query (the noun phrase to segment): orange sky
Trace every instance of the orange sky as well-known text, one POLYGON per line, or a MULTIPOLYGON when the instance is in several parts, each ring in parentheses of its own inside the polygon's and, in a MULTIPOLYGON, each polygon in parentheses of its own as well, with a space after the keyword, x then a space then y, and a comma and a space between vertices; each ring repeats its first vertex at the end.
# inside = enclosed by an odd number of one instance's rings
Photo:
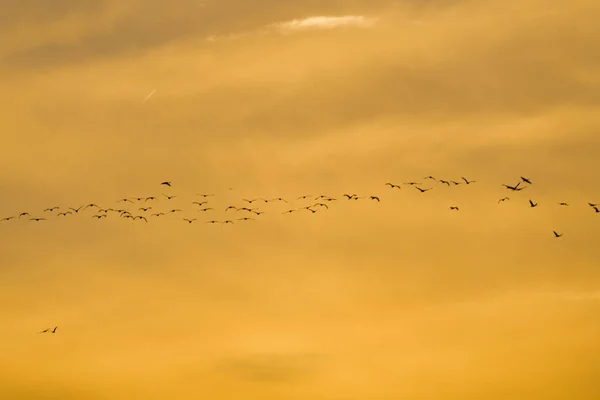
POLYGON ((594 0, 521 1, 265 0, 181 0, 175 3, 153 0, 4 0, 0 17, 0 129, 4 145, 0 161, 0 218, 28 212, 47 221, 0 220, 0 399, 318 399, 513 400, 600 399, 599 369, 600 217, 587 203, 600 201, 600 27, 600 4, 594 0), (118 198, 159 196, 146 214, 127 204, 134 215, 147 215, 149 222, 126 220, 113 213, 98 221, 92 208, 62 218, 42 210, 57 205, 63 210, 92 202, 115 209, 118 198), (384 182, 422 181, 427 174, 446 180, 474 179, 476 184, 447 187, 441 183, 423 195, 408 185, 392 190, 384 182), (284 197, 291 203, 258 203, 266 213, 250 221, 237 221, 245 212, 224 211, 228 205, 245 206, 241 198, 284 197), (329 209, 281 215, 286 209, 312 204, 298 195, 336 196, 329 209), (523 175, 534 183, 518 194, 507 191, 500 184, 516 184, 523 175), (346 201, 341 194, 378 195, 382 201, 346 201), (212 193, 205 215, 193 203, 202 192, 212 193), (157 218, 148 214, 173 208, 184 211, 157 218), (232 217, 234 225, 203 223, 232 217), (57 334, 36 334, 57 324, 57 334), (161 193, 179 196, 168 201, 161 193), (199 218, 190 225, 182 218, 199 218))

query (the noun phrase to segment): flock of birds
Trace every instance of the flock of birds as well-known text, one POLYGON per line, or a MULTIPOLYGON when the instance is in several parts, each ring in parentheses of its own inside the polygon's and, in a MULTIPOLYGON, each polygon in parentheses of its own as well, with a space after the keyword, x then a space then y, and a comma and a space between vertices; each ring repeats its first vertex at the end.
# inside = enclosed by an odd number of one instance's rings
MULTIPOLYGON (((91 217, 95 219, 107 218, 111 212, 123 219, 147 222, 151 219, 182 212, 182 209, 168 207, 161 211, 154 210, 154 205, 160 201, 158 196, 143 196, 141 197, 123 198, 116 202, 124 207, 104 208, 94 203, 63 209, 57 206, 50 207, 43 210, 44 215, 48 213, 58 218, 65 218, 72 215, 81 215, 80 212, 89 209, 94 209, 95 213, 91 217)), ((241 199, 248 206, 241 206, 229 205, 223 210, 237 217, 221 220, 212 219, 204 222, 210 224, 233 224, 237 221, 250 221, 267 212, 252 206, 258 203, 289 202, 282 197, 272 198, 257 197, 249 199, 245 198, 241 199), (242 212, 242 216, 238 218, 237 212, 242 212)), ((384 184, 391 189, 401 189, 405 187, 412 187, 421 193, 433 190, 437 184, 451 186, 476 184, 476 181, 461 177, 461 181, 438 179, 432 176, 428 176, 422 179, 435 184, 426 187, 420 182, 410 181, 399 184, 388 182, 384 184)), ((339 198, 323 195, 316 196, 307 195, 302 195, 295 200, 309 200, 312 204, 296 208, 288 209, 281 214, 289 214, 302 211, 315 213, 323 209, 329 209, 329 204, 339 198)), ((197 194, 200 200, 190 203, 197 207, 196 211, 203 213, 215 210, 215 208, 209 206, 209 199, 216 194, 197 194)), ((35 216, 25 211, 16 215, 0 218, 0 221, 20 220, 24 218, 36 222, 49 220, 44 216, 35 216)), ((502 184, 508 191, 519 192, 532 185, 532 180, 521 176, 519 182, 513 185, 502 184)), ((339 199, 354 201, 363 199, 380 202, 380 197, 375 195, 360 196, 355 193, 344 193, 339 199)), ((182 221, 189 224, 199 221, 197 217, 183 217, 182 221)), ((600 204, 587 203, 595 213, 600 213, 600 204)), ((167 202, 179 196, 162 193, 162 197, 167 202)), ((171 181, 162 181, 159 185, 169 188, 173 187, 171 181)), ((529 199, 529 206, 533 208, 537 207, 538 203, 529 199)), ((460 211, 459 207, 451 204, 449 211, 460 211)), ((507 196, 499 199, 498 203, 507 201, 511 198, 507 196)), ((561 233, 553 231, 555 237, 562 237, 561 233)), ((559 202, 559 206, 570 206, 565 202, 559 202)))
MULTIPOLYGON (((143 197, 123 198, 116 202, 125 207, 104 208, 94 203, 63 209, 57 206, 50 207, 43 210, 44 213, 50 213, 58 218, 66 218, 72 215, 78 215, 86 209, 94 209, 95 213, 91 217, 99 220, 108 217, 109 213, 117 215, 123 219, 148 222, 148 218, 153 219, 181 212, 181 209, 166 207, 163 211, 157 212, 153 206, 159 202, 159 196, 141 196, 143 197)), ((234 224, 234 221, 250 221, 266 212, 258 208, 254 204, 277 202, 289 204, 288 200, 281 197, 273 198, 256 197, 240 199, 246 204, 241 207, 229 204, 223 211, 236 216, 236 218, 220 220, 212 219, 204 221, 209 224, 234 224)), ((432 176, 427 176, 420 182, 411 181, 398 184, 389 182, 384 185, 394 190, 410 187, 421 193, 425 193, 434 189, 438 185, 454 186, 475 184, 476 181, 461 177, 460 181, 437 179, 432 176), (433 183, 425 188, 425 181, 433 183)), ((311 204, 300 207, 288 209, 281 214, 289 214, 302 211, 314 213, 324 209, 329 209, 329 204, 339 198, 323 195, 315 196, 309 195, 300 196, 295 200, 308 200, 311 204)), ((196 195, 200 199, 191 203, 198 213, 212 212, 215 208, 209 206, 209 199, 216 194, 205 193, 196 195)), ((381 202, 380 196, 375 195, 360 196, 355 193, 344 193, 338 200, 354 201, 363 200, 381 202)), ((0 218, 0 221, 20 220, 24 218, 36 222, 47 221, 45 217, 32 216, 29 212, 21 212, 16 215, 0 218)), ((532 185, 532 180, 521 176, 519 182, 513 185, 502 184, 508 191, 519 192, 532 185)), ((600 204, 591 203, 587 205, 596 213, 600 213, 600 204)), ((178 196, 165 193, 161 193, 167 203, 178 196)), ((172 181, 164 181, 159 184, 165 188, 172 188, 172 181)), ((181 221, 190 225, 199 218, 185 218, 181 221)), ((57 327, 46 329, 37 333, 56 333, 57 327)), ((538 203, 529 198, 529 207, 533 208, 538 207, 538 203)), ((455 212, 461 210, 455 205, 450 205, 448 210, 455 212)), ((511 199, 507 196, 499 199, 497 203, 502 203, 511 199)), ((554 230, 553 234, 556 239, 564 235, 554 230)), ((558 206, 570 206, 565 202, 559 202, 558 206)))

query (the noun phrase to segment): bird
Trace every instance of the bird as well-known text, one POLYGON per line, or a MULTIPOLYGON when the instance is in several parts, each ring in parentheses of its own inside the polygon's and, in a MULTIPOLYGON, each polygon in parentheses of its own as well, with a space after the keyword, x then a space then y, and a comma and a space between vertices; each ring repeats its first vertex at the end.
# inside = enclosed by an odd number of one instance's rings
POLYGON ((295 209, 291 209, 289 210, 288 210, 282 213, 283 214, 291 213, 299 210, 295 209))
POLYGON ((161 182, 161 185, 165 185, 166 186, 171 187, 171 182, 169 181, 168 181, 161 182))
POLYGON ((242 199, 242 201, 248 202, 250 204, 256 201, 261 200, 259 199, 250 199, 252 200, 246 199, 242 199))
POLYGON ((312 206, 317 206, 324 207, 328 209, 329 208, 327 204, 323 203, 316 203, 312 206))
POLYGON ((19 218, 23 217, 24 216, 29 216, 31 215, 27 212, 23 212, 19 214, 19 218))
POLYGON ((529 203, 532 208, 537 206, 538 204, 539 203, 534 203, 530 198, 529 203))
POLYGON ((457 210, 458 212, 459 208, 455 206, 450 206, 449 209, 452 210, 457 210))
POLYGON ((301 196, 297 198, 298 200, 305 199, 313 196, 311 195, 305 195, 301 196))
POLYGON ((345 197, 349 200, 353 199, 358 196, 355 194, 349 195, 351 194, 343 194, 344 198, 345 197))
POLYGON ((15 216, 10 216, 12 217, 6 217, 2 218, 2 220, 6 221, 10 221, 8 220, 16 218, 15 216))
POLYGON ((97 205, 93 203, 91 203, 83 207, 84 210, 88 208, 89 207, 95 207, 99 209, 101 208, 97 205))
POLYGON ((415 188, 421 192, 422 193, 423 193, 432 189, 432 188, 423 189, 419 187, 415 186, 415 188))
POLYGON ((153 208, 151 207, 142 207, 137 210, 145 212, 151 209, 153 208))
POLYGON ((591 207, 596 207, 600 206, 600 204, 589 203, 587 204, 591 207))
POLYGON ((555 231, 553 231, 554 234, 556 238, 558 238, 562 236, 564 234, 560 234, 555 231))
POLYGON ((192 219, 187 219, 185 218, 182 220, 186 221, 191 224, 192 222, 196 220, 196 218, 192 219))
POLYGON ((401 189, 401 186, 396 184, 390 183, 389 182, 384 184, 391 187, 389 188, 393 188, 391 189, 396 188, 401 189))
POLYGON ((146 196, 145 201, 152 200, 157 200, 156 197, 152 196, 148 196, 150 197, 147 197, 146 196))
POLYGON ((133 203, 133 201, 129 199, 125 198, 119 200, 116 202, 129 202, 133 203))
POLYGON ((74 211, 76 213, 80 212, 78 211, 81 210, 83 206, 78 207, 80 208, 74 209, 76 208, 69 207, 69 209, 74 211))
POLYGON ((456 186, 456 185, 460 185, 462 183, 454 181, 449 181, 456 186))
POLYGON ((211 221, 207 221, 204 223, 212 223, 212 224, 216 223, 220 223, 220 221, 212 220, 211 221))
POLYGON ((201 202, 194 201, 196 202, 192 202, 192 204, 197 204, 198 206, 202 206, 204 204, 209 203, 205 201, 201 202))
POLYGON ((238 208, 234 206, 229 206, 224 210, 227 211, 230 209, 234 209, 234 210, 238 208))
POLYGON ((46 218, 41 218, 38 217, 34 218, 30 218, 30 220, 38 222, 44 220, 46 220, 46 218))
POLYGON ((465 178, 466 177, 461 177, 462 180, 463 178, 463 180, 467 185, 473 183, 477 182, 475 181, 470 181, 465 178))
POLYGON ((170 213, 180 212, 183 210, 177 209, 172 209, 167 212, 170 213))
POLYGON ((70 211, 65 211, 67 212, 62 212, 57 214, 57 216, 66 216, 68 214, 72 214, 72 212, 70 211))
POLYGON ((163 193, 162 192, 163 196, 167 197, 168 201, 169 200, 173 198, 178 197, 176 196, 170 196, 163 193))
POLYGON ((450 186, 450 182, 445 180, 441 180, 440 178, 439 182, 443 184, 447 184, 445 185, 450 186))
POLYGON ((155 213, 151 214, 151 218, 152 216, 156 217, 164 215, 164 213, 160 212, 162 213, 155 213))
POLYGON ((498 200, 498 203, 508 200, 510 200, 510 199, 509 197, 506 197, 502 198, 498 200))
POLYGON ((420 183, 416 182, 411 182, 413 181, 409 182, 407 182, 403 184, 412 185, 420 185, 420 183))
POLYGON ((199 209, 198 212, 205 212, 209 210, 213 210, 214 209, 209 207, 207 208, 199 209))
POLYGON ((132 218, 134 219, 133 220, 139 219, 143 219, 146 223, 148 222, 147 218, 143 216, 136 216, 132 218))
POLYGON ((428 176, 423 179, 426 179, 435 180, 437 179, 432 176, 428 176))
POLYGON ((51 212, 57 209, 59 209, 59 207, 50 207, 52 208, 48 208, 44 209, 44 212, 48 212, 47 211, 51 212))
POLYGON ((95 218, 100 219, 104 217, 107 217, 106 214, 102 214, 98 215, 93 215, 92 218, 95 218))
POLYGON ((254 220, 254 218, 246 217, 242 218, 237 219, 239 220, 254 220))
POLYGON ((371 201, 372 200, 375 200, 379 202, 380 202, 380 201, 379 197, 375 196, 370 196, 371 201))
POLYGON ((232 224, 235 223, 231 220, 226 220, 221 222, 224 224, 228 224, 228 223, 232 224))
POLYGON ((594 206, 595 207, 591 207, 595 210, 595 213, 600 213, 600 209, 598 207, 594 206))
POLYGON ((56 325, 51 331, 50 328, 48 328, 40 332, 38 332, 38 334, 45 333, 54 333, 52 334, 56 333, 57 327, 56 325))
POLYGON ((521 176, 521 180, 526 183, 528 184, 532 184, 532 182, 528 179, 524 177, 521 176))
POLYGON ((197 195, 205 198, 210 196, 214 196, 214 194, 195 194, 197 195))
POLYGON ((503 184, 502 185, 503 187, 504 185, 507 189, 515 191, 517 190, 521 182, 518 183, 518 184, 514 186, 503 184))
POLYGON ((286 203, 289 203, 286 200, 280 197, 277 198, 275 198, 267 201, 282 201, 286 203))
POLYGON ((265 211, 251 211, 257 215, 260 215, 265 213, 265 211))
POLYGON ((565 202, 561 202, 557 204, 560 204, 558 205, 565 206, 569 206, 569 204, 565 202))

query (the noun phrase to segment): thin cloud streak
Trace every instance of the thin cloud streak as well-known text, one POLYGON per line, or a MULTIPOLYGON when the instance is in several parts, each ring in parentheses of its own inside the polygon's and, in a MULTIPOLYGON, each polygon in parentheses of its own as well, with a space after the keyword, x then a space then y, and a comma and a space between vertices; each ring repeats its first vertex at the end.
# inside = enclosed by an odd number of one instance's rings
POLYGON ((305 18, 297 19, 273 24, 274 27, 283 32, 298 31, 317 29, 333 29, 343 27, 348 27, 367 28, 373 26, 376 21, 376 18, 368 18, 364 16, 314 16, 305 18))

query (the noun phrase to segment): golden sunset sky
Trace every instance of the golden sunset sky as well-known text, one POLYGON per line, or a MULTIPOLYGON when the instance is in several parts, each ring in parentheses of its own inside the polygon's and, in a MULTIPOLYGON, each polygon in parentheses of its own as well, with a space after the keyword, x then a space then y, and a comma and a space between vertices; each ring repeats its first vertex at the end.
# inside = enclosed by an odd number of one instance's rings
POLYGON ((0 218, 26 213, 48 219, 36 223, 27 217, 0 222, 0 398, 24 400, 203 399, 314 400, 595 400, 600 398, 600 251, 600 216, 587 203, 600 203, 600 4, 597 0, 177 0, 2 0, 0 16, 0 135, 0 218), (75 208, 92 202, 104 207, 127 207, 150 222, 126 220, 113 213, 97 221, 91 208, 61 218, 45 207, 75 208), (284 197, 291 203, 252 204, 267 213, 251 221, 237 221, 245 212, 224 211, 228 205, 245 206, 241 198, 284 197), (313 214, 305 210, 282 216, 287 208, 311 205, 297 196, 322 194, 339 198, 313 214), (136 210, 143 205, 116 203, 122 197, 159 196, 148 213, 136 210), (458 181, 464 176, 477 183, 449 187, 422 179, 427 176, 458 181), (408 184, 397 190, 383 184, 414 181, 435 189, 422 194, 408 184), (533 184, 515 194, 500 185, 517 183, 523 175, 533 184), (212 193, 206 214, 197 212, 198 193, 212 193), (381 201, 343 199, 342 193, 379 196, 381 201), (148 214, 178 207, 184 211, 152 219, 148 214), (234 217, 234 225, 203 223, 234 217), (58 326, 56 334, 37 332, 58 326), (182 218, 199 218, 190 225, 182 218))

